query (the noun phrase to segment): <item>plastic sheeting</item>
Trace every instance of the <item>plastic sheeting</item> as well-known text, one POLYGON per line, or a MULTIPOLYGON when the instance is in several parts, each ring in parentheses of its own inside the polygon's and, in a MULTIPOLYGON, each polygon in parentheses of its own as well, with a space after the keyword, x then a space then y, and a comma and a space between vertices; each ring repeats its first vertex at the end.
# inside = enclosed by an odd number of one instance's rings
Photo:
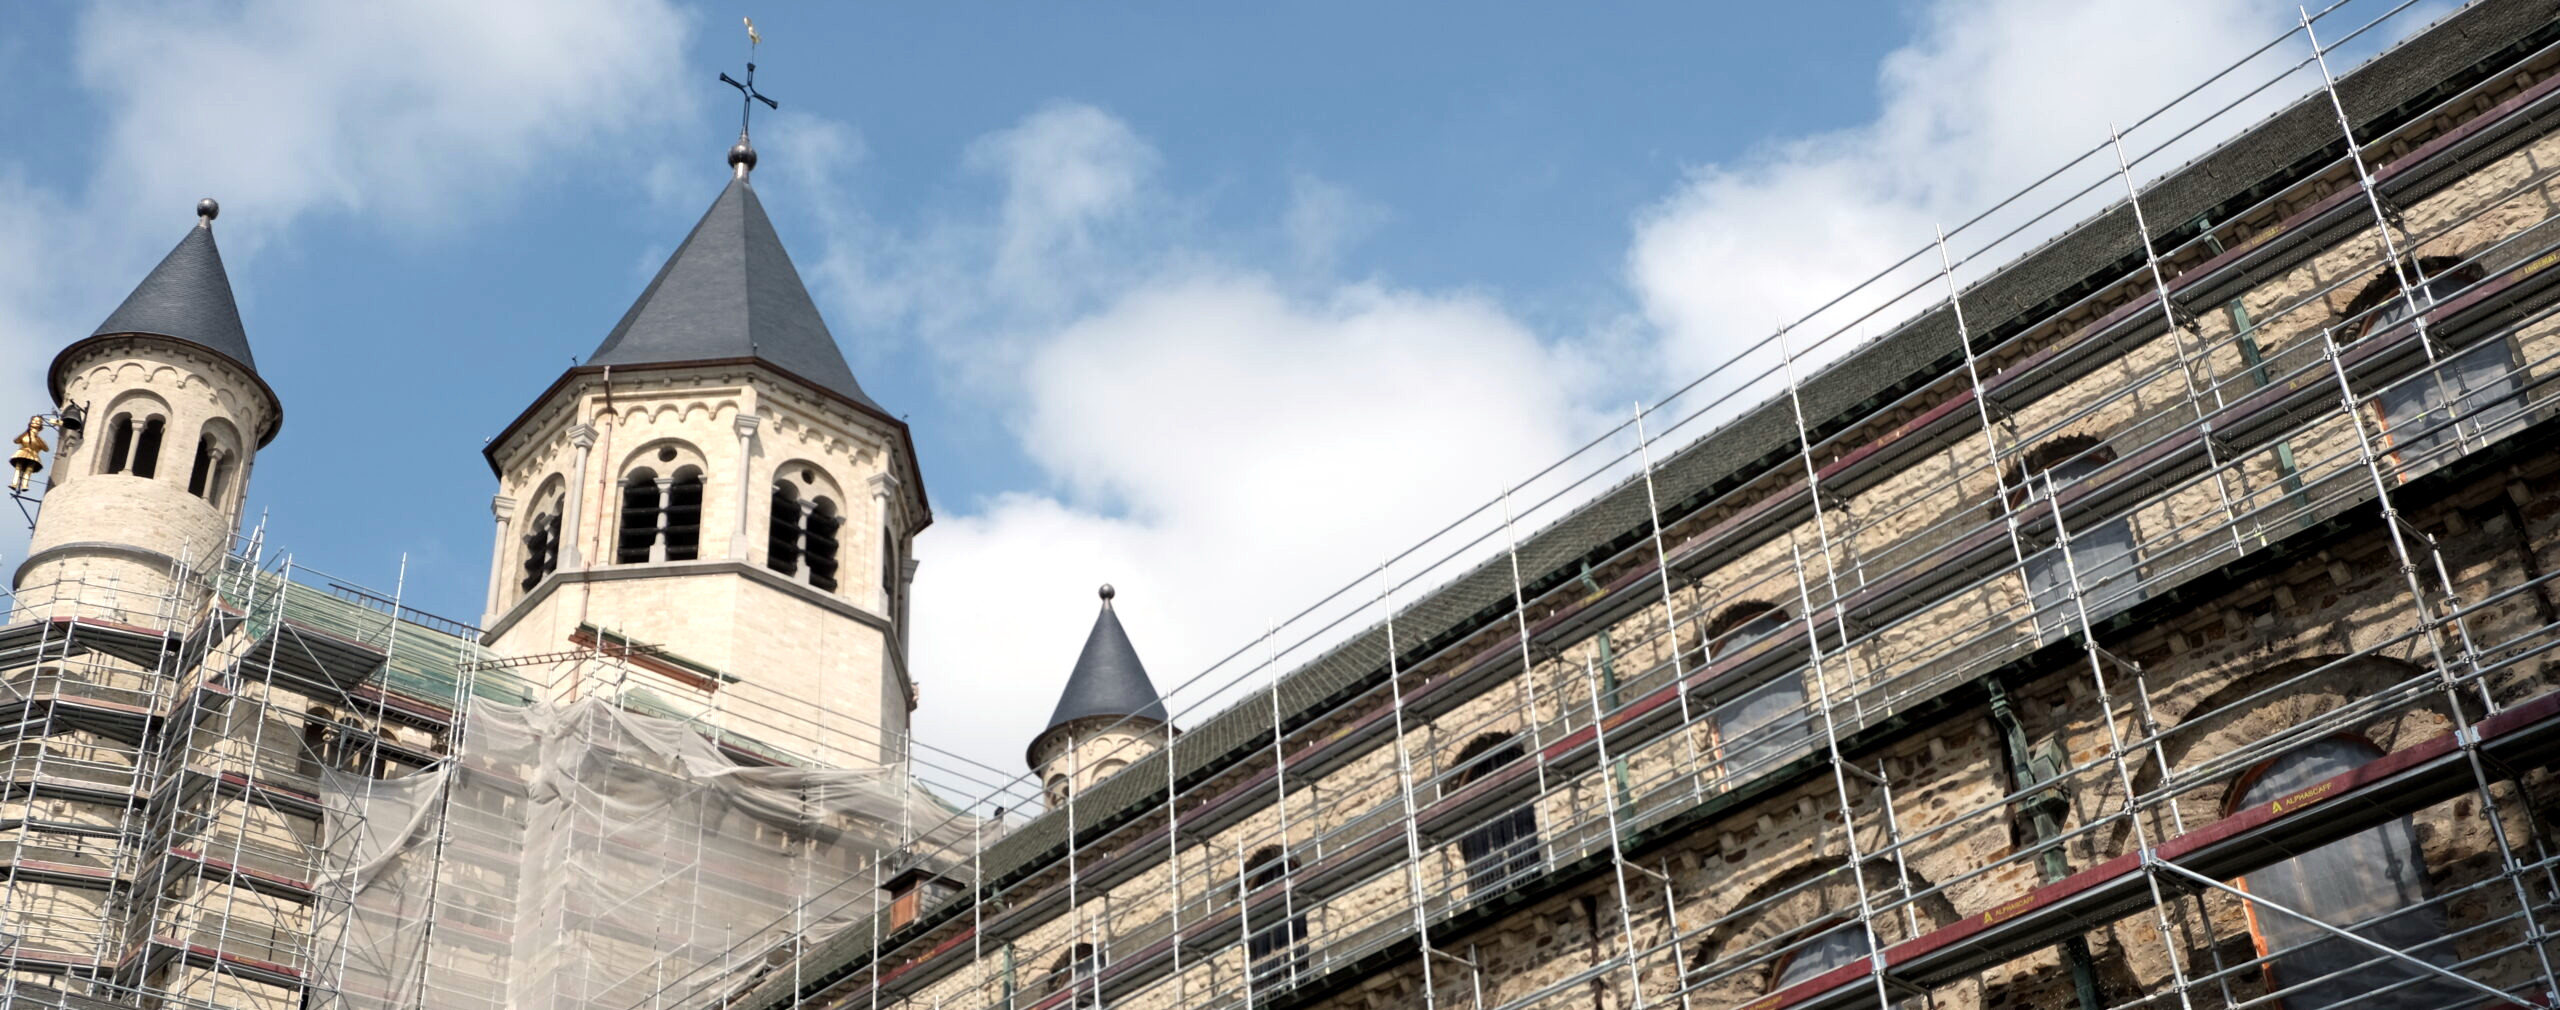
POLYGON ((659 992, 694 993, 751 985, 775 958, 758 956, 788 938, 819 939, 874 909, 873 882, 901 869, 901 837, 913 827, 967 840, 972 826, 910 784, 901 769, 830 770, 740 765, 723 756, 695 723, 631 713, 598 698, 556 707, 516 707, 475 698, 457 759, 427 773, 387 782, 340 774, 322 782, 328 845, 341 872, 332 885, 349 910, 340 924, 318 923, 321 975, 337 974, 345 1006, 361 1010, 613 1010, 656 1005, 659 992))

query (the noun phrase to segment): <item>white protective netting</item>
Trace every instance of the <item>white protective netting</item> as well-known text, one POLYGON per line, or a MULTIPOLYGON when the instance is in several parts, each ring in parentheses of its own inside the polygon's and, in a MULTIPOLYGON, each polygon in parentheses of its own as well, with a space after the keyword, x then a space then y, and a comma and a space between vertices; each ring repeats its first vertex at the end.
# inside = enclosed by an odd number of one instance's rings
MULTIPOLYGON (((637 714, 594 697, 559 707, 471 701, 459 757, 435 770, 390 782, 336 774, 323 781, 329 843, 344 872, 335 883, 352 910, 341 924, 317 923, 321 975, 334 975, 351 1010, 614 1010, 647 1005, 662 988, 689 975, 745 985, 764 968, 756 953, 795 935, 812 942, 871 912, 873 880, 902 868, 901 835, 911 825, 967 842, 972 826, 910 783, 903 768, 840 770, 741 765, 723 756, 697 723, 637 714)), ((907 848, 949 851, 937 836, 907 848)))

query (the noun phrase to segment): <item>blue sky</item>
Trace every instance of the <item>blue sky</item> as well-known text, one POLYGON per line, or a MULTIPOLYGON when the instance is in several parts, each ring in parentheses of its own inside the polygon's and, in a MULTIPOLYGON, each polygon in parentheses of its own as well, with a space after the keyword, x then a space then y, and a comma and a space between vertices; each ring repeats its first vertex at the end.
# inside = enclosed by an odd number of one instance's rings
MULTIPOLYGON (((1091 617, 1091 584, 1116 581, 1133 635, 1166 687, 1416 537, 1915 245, 2285 28, 2293 8, 2248 0, 1961 4, 797 4, 757 10, 654 2, 367 4, 248 0, 204 6, 33 5, 14 11, 0 43, 14 86, 0 95, 0 333, 19 364, 0 388, 37 410, 43 361, 97 322, 189 225, 196 196, 223 199, 219 231, 262 371, 287 404, 283 435, 259 457, 251 506, 301 562, 387 589, 405 552, 411 602, 468 621, 480 616, 490 538, 482 444, 604 333, 722 185, 738 102, 715 78, 744 62, 743 12, 765 33, 758 84, 784 107, 758 119, 759 190, 867 390, 911 423, 940 522, 920 540, 917 647, 925 737, 1007 768, 1047 708, 1091 617)), ((2307 87, 2299 74, 2136 172, 2147 178, 2307 87)))

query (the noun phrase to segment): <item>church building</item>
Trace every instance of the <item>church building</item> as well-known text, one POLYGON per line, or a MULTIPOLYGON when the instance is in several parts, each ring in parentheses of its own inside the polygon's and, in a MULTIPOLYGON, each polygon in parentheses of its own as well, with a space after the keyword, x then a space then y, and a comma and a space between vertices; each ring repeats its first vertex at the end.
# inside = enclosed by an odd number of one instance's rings
POLYGON ((1303 649, 1211 701, 1186 706, 1105 583, 1082 651, 1055 657, 1056 702, 1016 768, 958 762, 911 732, 920 692, 909 637, 912 582, 932 517, 909 427, 857 380, 753 185, 758 155, 743 129, 706 213, 590 353, 491 430, 492 550, 483 611, 458 620, 300 565, 240 514, 257 453, 285 432, 217 248, 214 200, 91 335, 66 334, 12 463, 35 526, 0 632, 0 1005, 92 1010, 1326 1010, 2560 1008, 2560 365, 2560 0, 2479 0, 2347 69, 2334 24, 2310 16, 2264 51, 2300 54, 2281 107, 2177 167, 2113 163, 2098 197, 2042 195, 2062 234, 1977 274, 1934 243, 1920 310, 1816 369, 1788 362, 1710 427, 1666 416, 1569 462, 1606 475, 1555 517, 1378 573, 1345 608, 1281 630, 1303 649))

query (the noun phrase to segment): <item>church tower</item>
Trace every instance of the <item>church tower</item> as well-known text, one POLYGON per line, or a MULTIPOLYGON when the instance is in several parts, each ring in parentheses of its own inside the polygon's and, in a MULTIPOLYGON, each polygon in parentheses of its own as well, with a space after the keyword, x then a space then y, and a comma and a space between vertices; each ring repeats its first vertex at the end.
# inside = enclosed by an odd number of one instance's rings
POLYGON ((671 704, 758 723, 762 737, 836 764, 881 763, 901 755, 916 694, 906 661, 907 589, 914 569, 912 538, 931 521, 907 426, 864 392, 801 281, 750 181, 758 157, 742 132, 726 187, 592 354, 562 375, 488 445, 484 453, 499 483, 485 629, 493 651, 521 656, 628 642, 646 649, 656 688, 671 704))
POLYGON ((50 469, 37 475, 45 491, 27 556, 14 575, 21 616, 71 616, 61 610, 148 626, 168 617, 159 614, 179 562, 202 568, 229 551, 255 452, 274 438, 282 419, 281 403, 258 373, 213 232, 219 204, 201 200, 195 225, 92 334, 65 347, 52 362, 47 381, 63 423, 50 469))
POLYGON ((1052 810, 1064 806, 1070 793, 1081 791, 1162 748, 1172 731, 1168 713, 1114 609, 1115 589, 1107 584, 1099 588, 1100 610, 1047 726, 1031 743, 1025 759, 1041 779, 1045 801, 1052 810))

